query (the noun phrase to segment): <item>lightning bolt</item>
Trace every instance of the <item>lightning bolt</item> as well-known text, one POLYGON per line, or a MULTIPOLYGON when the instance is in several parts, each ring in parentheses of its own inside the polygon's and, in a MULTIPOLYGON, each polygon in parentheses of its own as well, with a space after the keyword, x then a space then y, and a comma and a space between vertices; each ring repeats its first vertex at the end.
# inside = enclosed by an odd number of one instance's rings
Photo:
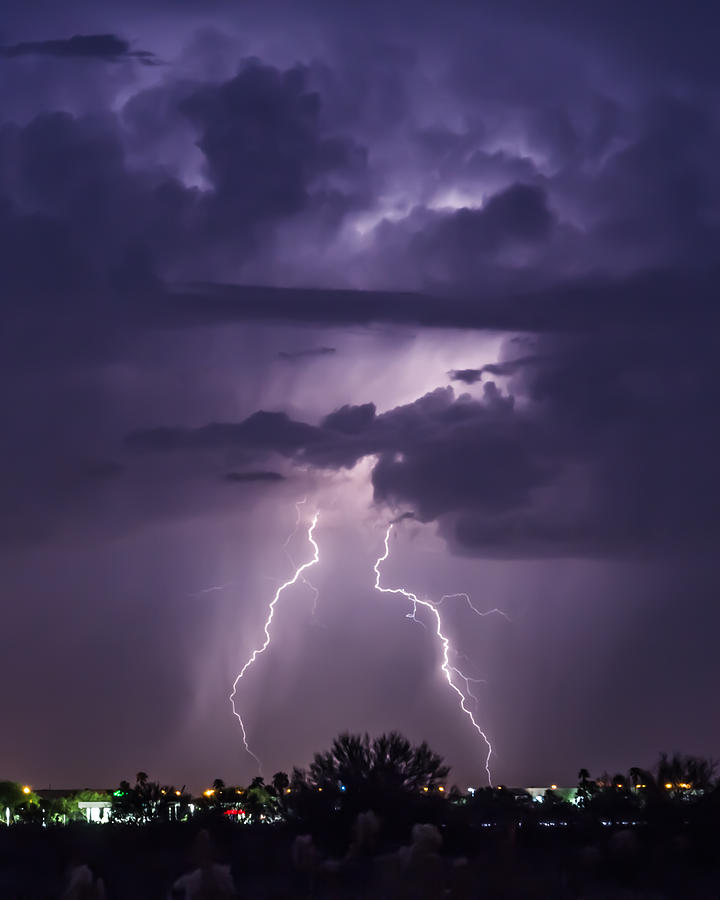
MULTIPOLYGON (((302 516, 301 508, 307 501, 307 497, 295 503, 296 513, 296 518, 295 527, 286 540, 283 545, 283 550, 292 567, 296 569, 296 565, 288 549, 299 528, 302 516)), ((313 592, 313 601, 311 614, 313 618, 316 616, 319 596, 319 591, 316 586, 309 581, 306 577, 301 576, 301 582, 313 592)))
POLYGON ((492 779, 489 764, 492 753, 492 746, 490 740, 477 722, 474 715, 467 705, 467 695, 478 702, 470 687, 470 682, 475 680, 464 675, 457 667, 450 664, 450 653, 452 649, 449 640, 442 631, 442 620, 437 606, 429 601, 421 599, 415 594, 403 588, 387 588, 380 585, 380 565, 389 558, 389 538, 393 527, 391 523, 386 530, 384 541, 384 552, 377 560, 373 568, 376 575, 374 588, 383 593, 401 595, 411 602, 413 606, 413 611, 410 617, 418 621, 415 617, 419 605, 430 611, 435 620, 436 627, 435 632, 442 646, 442 660, 441 669, 449 686, 458 696, 461 710, 466 714, 475 730, 485 743, 487 750, 484 767, 488 778, 488 782, 492 787, 492 779), (465 693, 458 687, 453 679, 453 673, 465 684, 465 693))
POLYGON ((457 668, 455 667, 450 667, 450 671, 464 681, 466 693, 474 702, 476 714, 479 707, 480 699, 473 691, 470 684, 486 684, 487 682, 483 679, 474 678, 466 675, 457 668))
POLYGON ((308 529, 307 536, 314 552, 312 559, 299 566, 292 577, 279 586, 268 606, 268 614, 264 626, 265 639, 262 645, 254 650, 234 680, 230 697, 233 713, 240 723, 244 747, 248 754, 254 758, 261 772, 262 766, 260 759, 250 748, 248 743, 245 725, 241 715, 236 709, 235 701, 238 685, 247 671, 261 654, 265 652, 271 641, 270 627, 274 617, 276 605, 284 591, 298 582, 302 577, 304 571, 319 562, 319 548, 314 538, 314 532, 320 514, 316 512, 308 529))
POLYGON ((282 546, 283 550, 290 559, 288 548, 292 540, 295 536, 300 526, 302 515, 301 507, 307 502, 307 497, 295 502, 296 516, 296 521, 293 529, 286 539, 282 546))
POLYGON ((457 598, 464 598, 470 609, 479 617, 484 617, 496 614, 505 618, 508 622, 512 621, 506 612, 498 608, 494 608, 483 612, 476 608, 473 604, 468 594, 464 592, 456 593, 443 595, 437 604, 437 606, 441 605, 447 600, 457 598))

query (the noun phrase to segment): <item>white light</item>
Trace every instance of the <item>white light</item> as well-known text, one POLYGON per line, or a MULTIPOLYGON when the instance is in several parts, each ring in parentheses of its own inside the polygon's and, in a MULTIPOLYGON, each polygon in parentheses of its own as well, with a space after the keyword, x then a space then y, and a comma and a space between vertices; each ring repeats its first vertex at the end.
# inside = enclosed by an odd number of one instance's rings
POLYGON ((291 586, 297 583, 305 570, 319 562, 319 547, 312 536, 320 514, 316 512, 307 533, 308 539, 315 551, 312 559, 298 567, 293 577, 281 585, 277 590, 268 608, 269 612, 264 625, 265 640, 261 647, 254 650, 235 679, 230 697, 233 712, 240 724, 244 746, 247 753, 255 759, 260 769, 261 767, 260 760, 248 745, 245 726, 242 718, 235 706, 235 698, 238 684, 247 670, 267 648, 271 642, 270 626, 274 617, 275 607, 282 593, 291 586))
POLYGON ((380 583, 380 564, 389 558, 389 538, 393 527, 391 523, 386 530, 384 542, 384 552, 375 562, 374 569, 376 576, 375 587, 379 592, 400 595, 404 597, 412 603, 413 611, 410 617, 414 619, 418 605, 422 606, 431 611, 435 619, 435 632, 442 646, 442 658, 441 669, 449 686, 460 698, 460 707, 470 720, 474 729, 483 740, 487 748, 487 753, 484 766, 488 779, 488 783, 492 788, 492 779, 489 764, 492 753, 492 746, 487 736, 477 723, 471 711, 466 705, 466 697, 453 681, 452 673, 456 673, 464 680, 469 694, 468 680, 459 669, 450 665, 449 655, 450 649, 450 640, 443 634, 441 617, 437 607, 428 601, 420 599, 417 595, 402 588, 383 588, 380 583))

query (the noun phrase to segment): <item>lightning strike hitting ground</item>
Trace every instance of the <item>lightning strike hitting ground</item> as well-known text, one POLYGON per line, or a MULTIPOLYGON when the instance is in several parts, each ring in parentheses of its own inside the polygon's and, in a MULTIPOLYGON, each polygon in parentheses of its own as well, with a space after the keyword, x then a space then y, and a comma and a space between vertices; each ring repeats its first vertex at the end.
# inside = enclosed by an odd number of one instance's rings
POLYGON ((316 512, 308 529, 307 536, 314 552, 313 558, 297 568, 292 578, 283 583, 276 591, 268 607, 268 615, 264 625, 265 640, 261 647, 254 650, 235 679, 230 697, 233 712, 240 724, 244 747, 248 754, 254 758, 261 773, 262 764, 259 758, 250 748, 248 744, 245 726, 242 718, 235 705, 235 699, 238 685, 248 669, 267 648, 271 642, 270 628, 275 612, 275 608, 283 592, 301 579, 304 571, 319 562, 319 548, 314 538, 314 532, 320 514, 316 512))
POLYGON ((413 593, 402 588, 385 588, 380 585, 380 565, 389 557, 389 538, 393 527, 391 523, 387 529, 384 541, 384 553, 375 561, 374 570, 376 575, 375 588, 382 593, 398 594, 404 597, 413 604, 413 612, 410 617, 415 619, 418 605, 429 610, 435 618, 436 628, 436 634, 442 645, 442 660, 441 668, 448 684, 460 699, 460 707, 470 720, 472 725, 487 747, 487 754, 484 766, 488 778, 488 782, 492 787, 492 779, 489 764, 492 753, 492 746, 487 736, 478 724, 472 712, 467 706, 467 699, 466 695, 477 701, 469 686, 470 681, 476 681, 467 677, 456 667, 450 664, 450 654, 452 650, 449 640, 442 631, 442 621, 437 606, 426 600, 420 599, 413 593), (461 690, 455 683, 453 679, 453 672, 465 683, 466 693, 461 690))

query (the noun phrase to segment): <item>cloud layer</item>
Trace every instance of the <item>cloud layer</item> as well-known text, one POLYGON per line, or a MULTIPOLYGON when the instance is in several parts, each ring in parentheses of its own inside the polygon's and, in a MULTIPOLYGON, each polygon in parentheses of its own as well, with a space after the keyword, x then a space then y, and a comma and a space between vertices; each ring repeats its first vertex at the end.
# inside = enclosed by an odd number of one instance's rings
POLYGON ((92 59, 107 62, 116 62, 124 60, 136 60, 144 65, 158 65, 155 54, 146 50, 133 50, 128 41, 113 34, 94 34, 90 35, 75 35, 66 39, 52 39, 40 41, 26 41, 0 47, 0 55, 9 59, 26 56, 48 56, 60 59, 92 59))
MULTIPOLYGON (((535 555, 621 552, 707 537, 712 522, 704 501, 715 482, 712 460, 718 437, 705 409, 714 396, 714 356, 706 338, 717 326, 715 249, 718 240, 717 115, 702 99, 696 72, 681 93, 668 81, 651 88, 612 42, 619 70, 601 75, 588 64, 552 105, 538 99, 525 64, 517 62, 500 81, 457 38, 456 53, 440 69, 399 44, 348 43, 345 62, 329 44, 326 58, 287 65, 246 56, 215 78, 197 74, 208 49, 197 43, 186 67, 177 62, 102 110, 75 113, 41 106, 21 123, 7 122, 0 132, 0 234, 5 248, 0 271, 11 305, 3 340, 5 359, 22 377, 28 397, 41 401, 29 372, 52 371, 69 419, 59 446, 63 462, 45 458, 41 443, 19 456, 20 428, 6 464, 13 518, 21 496, 52 475, 59 496, 73 495, 84 459, 89 435, 68 404, 80 366, 90 381, 97 368, 131 356, 147 334, 258 319, 326 327, 380 324, 497 330, 536 336, 525 346, 475 368, 453 369, 449 376, 470 386, 485 379, 484 399, 453 398, 442 388, 429 414, 427 397, 379 417, 352 403, 315 427, 283 412, 258 412, 240 423, 148 431, 129 442, 206 451, 231 446, 258 457, 280 454, 295 463, 333 470, 374 455, 373 484, 377 503, 410 506, 424 521, 439 519, 451 545, 465 552, 535 555), (367 84, 352 80, 352 64, 366 64, 367 84), (470 99, 482 83, 478 106, 470 99)), ((5 45, 6 67, 27 56, 152 63, 156 56, 109 32, 5 45)), ((529 58, 540 62, 566 39, 567 55, 541 77, 559 88, 575 51, 563 34, 528 38, 529 58)), ((284 360, 319 358, 334 351, 320 342, 317 348, 278 351, 284 360)), ((98 459, 123 455, 122 443, 99 441, 98 459)), ((107 408, 107 433, 122 428, 107 408)), ((587 24, 569 17, 568 35, 587 24)), ((592 41, 588 59, 600 58, 592 41)))

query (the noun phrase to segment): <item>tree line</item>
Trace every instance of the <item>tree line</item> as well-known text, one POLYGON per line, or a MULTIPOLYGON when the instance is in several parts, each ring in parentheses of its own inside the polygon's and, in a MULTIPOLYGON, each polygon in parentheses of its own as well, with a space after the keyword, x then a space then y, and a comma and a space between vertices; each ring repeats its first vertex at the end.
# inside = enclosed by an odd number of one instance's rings
POLYGON ((186 820, 189 816, 254 824, 315 823, 330 836, 347 833, 358 814, 371 809, 401 832, 411 821, 464 822, 469 825, 496 823, 511 818, 531 824, 536 821, 576 824, 596 820, 608 824, 637 823, 667 817, 701 814, 720 817, 720 788, 715 761, 682 754, 662 754, 653 769, 634 767, 626 774, 591 776, 587 769, 581 769, 572 796, 549 788, 537 804, 527 792, 502 785, 480 789, 471 794, 445 784, 451 770, 425 742, 415 745, 399 733, 393 732, 371 739, 366 735, 344 733, 336 737, 328 751, 317 753, 308 768, 275 773, 268 782, 258 776, 247 786, 231 785, 218 778, 197 798, 183 787, 152 781, 146 772, 138 772, 133 783, 124 779, 113 792, 81 791, 67 796, 57 792, 37 792, 14 782, 0 782, 0 812, 7 823, 65 824, 85 817, 78 804, 83 801, 109 802, 110 820, 116 823, 141 825, 186 820))

